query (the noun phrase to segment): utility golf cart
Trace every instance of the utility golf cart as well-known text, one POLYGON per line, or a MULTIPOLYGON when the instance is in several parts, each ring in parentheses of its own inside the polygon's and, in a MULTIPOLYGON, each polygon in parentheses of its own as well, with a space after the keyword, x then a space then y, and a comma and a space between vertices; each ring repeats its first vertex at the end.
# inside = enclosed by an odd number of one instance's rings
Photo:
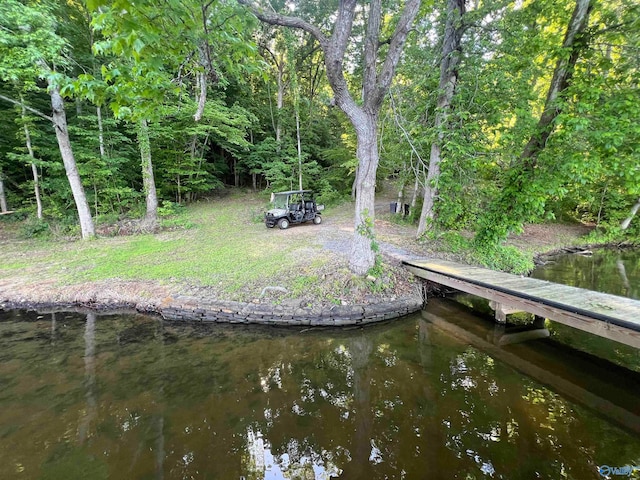
POLYGON ((290 224, 304 223, 311 220, 316 225, 321 223, 322 219, 319 212, 324 209, 324 205, 317 205, 311 190, 297 190, 274 193, 272 197, 273 208, 266 212, 265 217, 265 223, 268 228, 273 228, 276 224, 281 229, 287 229, 290 224))

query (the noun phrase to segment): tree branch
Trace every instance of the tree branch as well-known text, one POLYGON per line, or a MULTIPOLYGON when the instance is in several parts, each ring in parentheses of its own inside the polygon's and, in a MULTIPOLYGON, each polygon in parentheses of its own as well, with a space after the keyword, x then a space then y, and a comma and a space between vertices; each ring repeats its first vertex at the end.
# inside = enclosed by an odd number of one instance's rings
POLYGON ((26 105, 22 102, 15 100, 0 94, 0 99, 22 107, 31 112, 53 123, 53 118, 37 110, 26 105))
POLYGON ((260 20, 268 24, 296 28, 303 30, 314 36, 324 49, 328 44, 328 39, 319 28, 307 22, 300 18, 283 15, 274 12, 270 12, 254 3, 250 0, 237 0, 238 3, 246 7, 260 20))
POLYGON ((403 11, 391 39, 390 45, 384 62, 378 78, 377 92, 372 96, 370 105, 374 105, 382 101, 389 88, 402 52, 406 39, 420 8, 421 0, 407 0, 403 11))
POLYGON ((380 33, 381 17, 381 0, 371 0, 369 3, 368 23, 365 37, 364 58, 363 83, 363 99, 366 104, 371 95, 376 91, 377 83, 377 72, 378 46, 380 33))
POLYGON ((268 11, 258 6, 251 0, 237 0, 239 4, 248 7, 258 19, 269 24, 301 29, 311 34, 319 43, 324 53, 327 78, 332 89, 337 103, 350 118, 362 112, 351 96, 343 71, 344 56, 351 34, 356 5, 358 0, 340 0, 339 7, 333 30, 332 36, 329 38, 322 32, 320 28, 296 17, 291 17, 268 11))
POLYGON ((356 0, 344 0, 339 2, 339 9, 331 39, 331 48, 329 51, 325 50, 325 53, 332 62, 338 60, 342 63, 351 33, 355 12, 356 0))

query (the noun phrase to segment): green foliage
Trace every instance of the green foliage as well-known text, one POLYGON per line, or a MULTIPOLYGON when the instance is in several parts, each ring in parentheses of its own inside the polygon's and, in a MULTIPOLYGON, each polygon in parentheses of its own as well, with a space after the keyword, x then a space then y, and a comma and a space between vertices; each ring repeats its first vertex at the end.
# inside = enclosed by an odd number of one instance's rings
POLYGON ((371 276, 376 278, 381 277, 384 273, 384 269, 382 260, 380 255, 377 255, 375 261, 374 266, 370 268, 368 272, 367 271, 367 275, 371 275, 371 276))
POLYGON ((473 252, 473 258, 482 265, 492 269, 518 274, 528 274, 535 267, 531 256, 524 253, 512 246, 496 245, 488 245, 484 247, 475 248, 473 252))
POLYGON ((196 227, 196 224, 189 218, 187 210, 184 204, 163 200, 161 205, 158 208, 158 215, 160 218, 160 227, 167 230, 184 229, 191 229, 196 227))
POLYGON ((158 215, 161 217, 165 217, 175 215, 179 215, 184 213, 184 206, 181 204, 165 200, 163 200, 161 205, 158 208, 158 215))
POLYGON ((640 227, 638 219, 634 219, 628 229, 622 231, 619 220, 613 223, 609 222, 603 222, 595 229, 590 232, 585 238, 585 242, 589 244, 608 244, 627 243, 636 245, 640 244, 640 227))
POLYGON ((478 264, 491 269, 503 271, 516 274, 526 274, 533 270, 534 266, 533 260, 530 254, 523 252, 512 246, 489 244, 479 246, 472 240, 455 231, 450 231, 439 233, 433 230, 428 234, 431 239, 438 239, 442 244, 441 248, 445 251, 460 255, 468 262, 478 264))
POLYGON ((377 254, 379 250, 379 245, 375 239, 374 228, 374 222, 367 208, 360 213, 361 218, 361 222, 358 224, 357 229, 358 233, 364 237, 370 240, 371 244, 370 245, 373 252, 377 254))
POLYGON ((460 253, 466 250, 470 250, 472 246, 468 239, 458 232, 452 231, 446 231, 437 236, 433 230, 427 234, 432 238, 438 237, 446 245, 448 250, 453 253, 460 253))
POLYGON ((327 207, 342 205, 347 199, 346 195, 335 188, 332 185, 326 178, 320 178, 315 184, 314 189, 317 193, 316 199, 318 204, 323 204, 327 207))
POLYGON ((31 217, 22 223, 20 230, 20 236, 27 239, 34 238, 46 238, 50 236, 49 223, 46 222, 33 217, 31 217))
MULTIPOLYGON (((143 213, 139 147, 132 126, 138 118, 148 118, 157 188, 161 198, 184 204, 204 198, 227 183, 274 191, 298 187, 297 114, 300 120, 304 188, 316 190, 320 203, 338 205, 350 195, 357 163, 355 135, 346 117, 336 108, 323 71, 322 54, 310 37, 287 30, 257 27, 255 18, 235 2, 166 1, 161 7, 149 0, 93 0, 88 2, 0 1, 0 94, 15 99, 24 98, 26 105, 48 114, 51 102, 43 87, 49 78, 59 84, 67 102, 67 115, 74 153, 94 217, 137 215, 143 213), (193 121, 202 73, 207 82, 207 100, 201 121, 193 121), (101 106, 105 154, 101 156, 96 106, 101 106), (278 73, 281 66, 283 105, 277 109, 278 73)), ((524 146, 535 130, 571 12, 571 3, 541 0, 527 3, 489 1, 469 7, 454 99, 446 128, 436 131, 440 44, 444 31, 445 1, 424 4, 416 35, 410 36, 391 94, 380 115, 380 162, 378 184, 391 177, 411 189, 417 177, 422 183, 433 141, 441 135, 442 155, 434 230, 478 229, 475 248, 497 245, 524 223, 555 217, 597 223, 600 234, 618 239, 617 227, 640 194, 640 132, 636 52, 640 47, 637 25, 640 6, 629 0, 593 3, 586 45, 568 88, 558 101, 563 110, 532 172, 517 165, 524 146)), ((49 122, 29 113, 25 119, 31 133, 47 222, 58 231, 64 231, 77 220, 72 212, 74 203, 49 122)), ((33 182, 26 150, 20 108, 0 99, 0 163, 11 207, 35 213, 33 182)), ((333 6, 294 2, 296 14, 327 27, 333 6)), ((349 52, 349 87, 362 75, 359 49, 349 52)), ((391 13, 381 28, 387 33, 397 19, 391 13)), ((393 215, 392 221, 416 221, 419 206, 408 220, 393 215)), ((635 238, 638 221, 621 238, 635 238)))
POLYGON ((23 86, 27 89, 35 89, 37 78, 56 76, 50 65, 64 66, 67 62, 63 55, 66 44, 65 40, 56 34, 56 21, 53 15, 51 6, 46 3, 41 3, 31 6, 15 0, 4 0, 0 5, 0 80, 11 84, 23 86))
POLYGON ((93 205, 94 215, 98 215, 110 213, 125 214, 133 209, 141 194, 126 180, 135 179, 141 183, 138 154, 130 137, 132 133, 127 126, 117 123, 115 119, 103 113, 102 117, 104 156, 100 154, 99 135, 97 116, 91 110, 75 118, 75 123, 69 126, 70 135, 75 146, 74 153, 90 204, 93 205))

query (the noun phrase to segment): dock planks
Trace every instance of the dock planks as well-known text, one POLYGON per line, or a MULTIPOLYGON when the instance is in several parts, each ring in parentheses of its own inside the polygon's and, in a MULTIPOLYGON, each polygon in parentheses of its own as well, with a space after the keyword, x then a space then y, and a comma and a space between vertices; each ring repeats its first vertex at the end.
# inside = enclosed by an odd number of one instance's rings
POLYGON ((640 349, 640 301, 545 281, 442 260, 428 260, 406 260, 402 262, 409 271, 422 278, 434 282, 493 301, 512 310, 528 312, 603 337, 640 349))

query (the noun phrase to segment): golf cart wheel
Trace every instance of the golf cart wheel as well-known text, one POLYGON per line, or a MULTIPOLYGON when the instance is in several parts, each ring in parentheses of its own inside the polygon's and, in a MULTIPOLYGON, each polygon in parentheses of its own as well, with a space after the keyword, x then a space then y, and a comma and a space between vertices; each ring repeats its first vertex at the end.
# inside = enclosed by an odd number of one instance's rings
POLYGON ((280 229, 287 229, 289 226, 289 220, 285 218, 283 218, 278 221, 278 225, 280 229))
POLYGON ((322 222, 322 217, 318 215, 316 215, 313 219, 313 223, 317 225, 321 224, 322 222))

